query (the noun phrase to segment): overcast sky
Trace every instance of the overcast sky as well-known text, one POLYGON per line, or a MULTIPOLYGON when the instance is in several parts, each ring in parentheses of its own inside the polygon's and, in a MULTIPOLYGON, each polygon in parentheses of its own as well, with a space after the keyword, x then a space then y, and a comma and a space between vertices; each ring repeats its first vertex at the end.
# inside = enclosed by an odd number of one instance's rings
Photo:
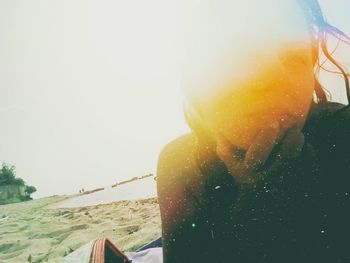
MULTIPOLYGON (((31 0, 0 0, 0 160, 15 165, 17 169, 17 175, 38 189, 36 197, 57 194, 76 193, 82 186, 86 189, 106 186, 127 178, 156 172, 157 157, 163 145, 172 139, 188 130, 183 118, 180 83, 180 59, 182 55, 183 30, 189 10, 200 1, 140 0, 123 1, 31 0)), ((322 0, 324 11, 331 22, 350 34, 349 0, 322 0)), ((341 89, 342 82, 336 76, 325 80, 334 87, 341 89)), ((336 100, 345 102, 344 93, 335 95, 336 100)), ((350 56, 349 51, 343 50, 339 57, 350 56)))

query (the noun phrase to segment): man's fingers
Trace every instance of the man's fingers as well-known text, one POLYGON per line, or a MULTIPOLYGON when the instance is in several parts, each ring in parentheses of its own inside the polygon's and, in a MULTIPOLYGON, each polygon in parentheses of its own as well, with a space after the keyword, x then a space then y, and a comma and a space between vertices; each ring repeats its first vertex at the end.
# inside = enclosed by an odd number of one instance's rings
POLYGON ((281 127, 278 122, 276 122, 262 130, 256 137, 254 141, 245 154, 235 148, 223 137, 218 137, 216 150, 218 155, 225 165, 231 174, 238 181, 242 182, 254 180, 254 175, 261 169, 268 169, 265 171, 270 171, 278 169, 291 159, 298 157, 304 145, 304 136, 298 127, 293 127, 287 130, 281 127))
POLYGON ((304 136, 303 134, 297 126, 294 126, 287 131, 284 138, 283 138, 279 153, 283 158, 288 159, 293 159, 299 156, 300 152, 301 152, 304 144, 304 136))
POLYGON ((269 162, 267 169, 270 171, 278 170, 291 160, 297 158, 300 154, 303 148, 304 142, 304 136, 303 134, 297 126, 290 128, 285 134, 284 138, 281 140, 280 145, 276 153, 275 152, 271 158, 271 162, 269 162))
POLYGON ((260 132, 255 139, 253 144, 249 148, 244 159, 244 163, 247 168, 257 168, 263 165, 267 159, 280 138, 282 130, 278 122, 276 122, 271 125, 260 132))
POLYGON ((234 147, 232 147, 231 143, 226 139, 223 137, 218 137, 217 140, 217 145, 216 151, 221 160, 222 160, 232 175, 236 175, 240 173, 241 169, 243 163, 242 162, 241 157, 238 152, 236 152, 234 147))

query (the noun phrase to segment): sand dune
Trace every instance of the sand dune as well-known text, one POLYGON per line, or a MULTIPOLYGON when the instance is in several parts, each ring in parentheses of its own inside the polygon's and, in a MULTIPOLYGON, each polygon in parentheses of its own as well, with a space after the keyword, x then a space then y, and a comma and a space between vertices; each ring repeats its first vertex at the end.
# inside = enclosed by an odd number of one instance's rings
POLYGON ((94 238, 105 236, 109 237, 117 246, 126 251, 133 251, 160 235, 160 220, 158 203, 156 198, 128 201, 120 201, 107 204, 94 205, 87 207, 63 208, 54 208, 66 202, 68 203, 75 198, 56 196, 15 204, 0 206, 0 262, 61 262, 62 257, 73 251, 94 238))

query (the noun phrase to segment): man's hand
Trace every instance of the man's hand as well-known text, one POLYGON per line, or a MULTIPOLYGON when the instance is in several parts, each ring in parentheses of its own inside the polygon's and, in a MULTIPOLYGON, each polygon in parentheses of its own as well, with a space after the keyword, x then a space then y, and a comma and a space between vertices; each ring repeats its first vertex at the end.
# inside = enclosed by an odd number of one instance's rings
POLYGON ((261 175, 261 171, 267 172, 276 170, 280 168, 291 160, 299 156, 304 144, 304 136, 299 127, 293 126, 287 129, 281 128, 280 124, 276 122, 259 132, 255 139, 246 152, 230 144, 225 138, 221 137, 217 138, 217 145, 216 150, 218 155, 224 163, 233 177, 239 182, 252 182, 257 176, 261 175))

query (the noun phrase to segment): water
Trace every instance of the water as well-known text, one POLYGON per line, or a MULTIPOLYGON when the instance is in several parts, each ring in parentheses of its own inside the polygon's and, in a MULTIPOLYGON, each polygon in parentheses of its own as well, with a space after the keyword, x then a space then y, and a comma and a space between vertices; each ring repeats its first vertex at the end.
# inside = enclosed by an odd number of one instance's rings
POLYGON ((144 199, 146 198, 157 197, 156 182, 153 176, 120 185, 113 188, 112 187, 108 187, 101 191, 96 192, 91 194, 82 195, 72 198, 61 203, 56 207, 60 208, 69 208, 89 206, 101 204, 105 204, 117 201, 126 200, 144 199))

